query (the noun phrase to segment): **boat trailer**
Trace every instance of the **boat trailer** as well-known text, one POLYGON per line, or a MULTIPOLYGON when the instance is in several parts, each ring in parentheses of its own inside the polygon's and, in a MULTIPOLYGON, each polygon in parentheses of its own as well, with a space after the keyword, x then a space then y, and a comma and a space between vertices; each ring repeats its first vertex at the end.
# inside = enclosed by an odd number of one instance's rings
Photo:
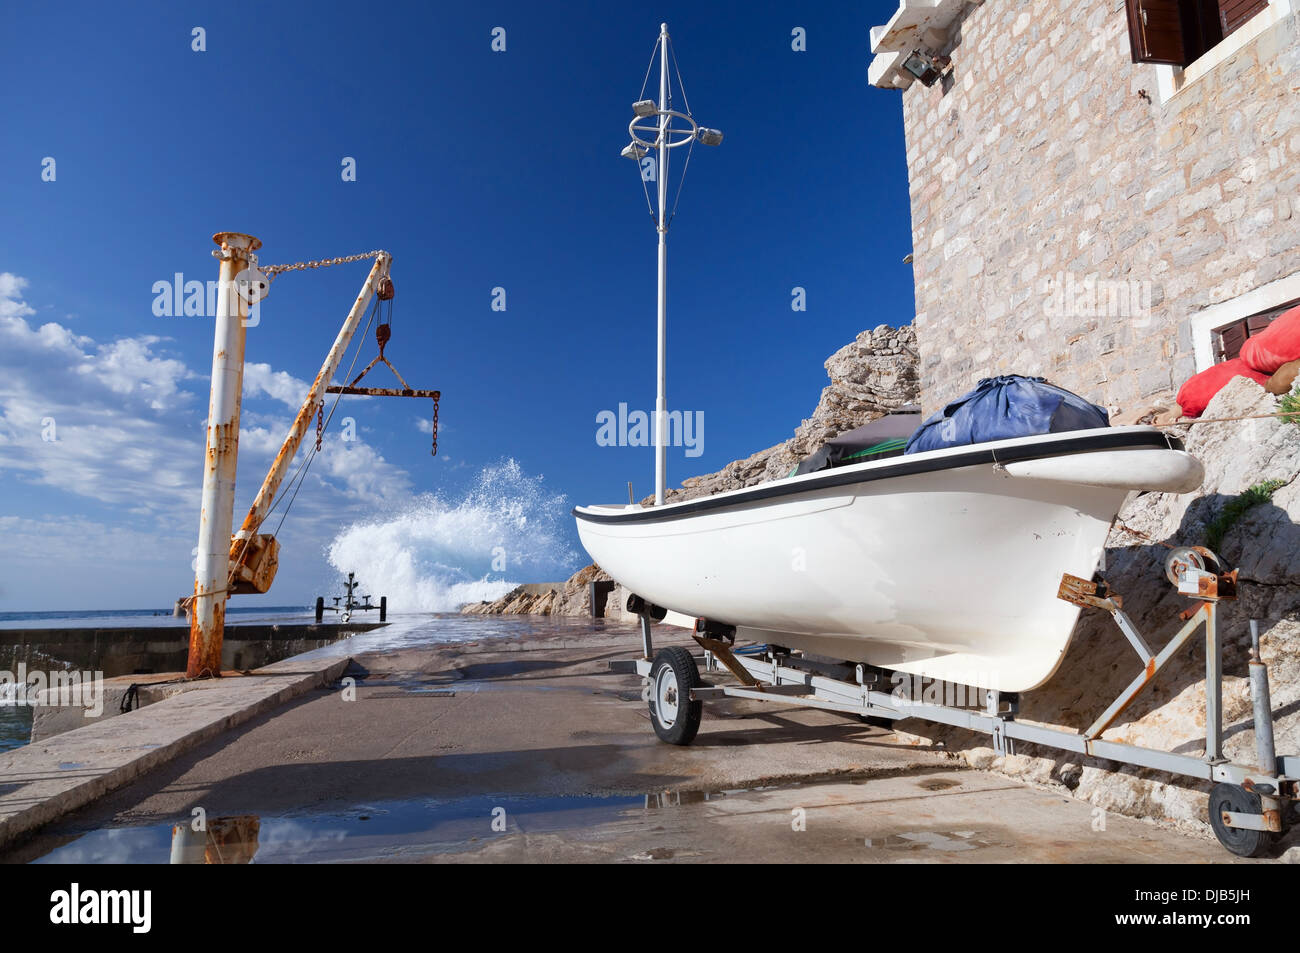
POLYGON ((314 616, 316 624, 322 624, 324 612, 329 611, 340 613, 340 623, 345 625, 349 623, 354 613, 360 611, 378 611, 380 623, 386 622, 387 608, 387 596, 382 596, 378 605, 371 604, 371 595, 362 595, 359 601, 354 592, 362 585, 355 578, 355 572, 349 572, 344 585, 345 595, 332 597, 334 606, 325 606, 325 597, 318 596, 315 603, 314 616))
MULTIPOLYGON (((658 738, 670 744, 690 745, 700 726, 704 701, 732 698, 771 701, 856 715, 879 726, 910 717, 989 735, 998 755, 1014 754, 1017 740, 1214 783, 1209 798, 1209 822, 1219 842, 1231 853, 1245 857, 1262 857, 1288 826, 1300 786, 1300 755, 1276 755, 1267 670, 1261 658, 1258 621, 1251 621, 1249 672, 1256 743, 1256 764, 1230 763, 1222 754, 1222 645, 1217 632, 1217 602, 1236 599, 1237 571, 1221 572, 1217 556, 1202 547, 1177 547, 1166 561, 1166 575, 1179 591, 1199 604, 1181 614, 1185 624, 1161 651, 1153 653, 1122 605, 1122 599, 1104 584, 1064 574, 1057 598, 1109 612, 1141 662, 1142 670, 1089 727, 1079 733, 1018 722, 1019 694, 972 688, 974 704, 942 704, 909 696, 888 686, 903 674, 865 664, 806 658, 776 644, 736 649, 736 627, 713 620, 695 619, 693 637, 704 651, 702 657, 679 645, 654 652, 650 625, 664 620, 668 612, 632 594, 626 607, 640 619, 643 657, 609 663, 612 671, 638 674, 646 681, 650 718, 658 738), (1206 648, 1206 728, 1204 757, 1105 740, 1101 736, 1168 663, 1203 628, 1206 648), (710 674, 726 669, 739 683, 708 684, 700 679, 700 667, 710 674)), ((944 682, 944 688, 967 689, 944 682)))

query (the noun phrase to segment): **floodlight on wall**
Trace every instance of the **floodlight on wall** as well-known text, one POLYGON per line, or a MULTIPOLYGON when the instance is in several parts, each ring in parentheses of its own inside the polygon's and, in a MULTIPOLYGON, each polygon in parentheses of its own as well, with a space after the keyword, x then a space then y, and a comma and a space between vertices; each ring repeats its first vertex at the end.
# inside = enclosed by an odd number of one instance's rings
POLYGON ((632 109, 635 115, 639 118, 647 118, 656 115, 659 110, 656 101, 649 99, 636 102, 632 105, 632 109))
POLYGON ((933 85, 951 62, 948 57, 933 56, 919 49, 914 49, 903 61, 902 68, 908 73, 928 87, 933 85))
POLYGON ((696 137, 703 145, 712 146, 720 145, 723 139, 723 134, 720 130, 703 127, 698 127, 696 133, 696 137))
POLYGON ((648 154, 647 149, 634 142, 624 147, 621 153, 622 157, 639 161, 648 154))

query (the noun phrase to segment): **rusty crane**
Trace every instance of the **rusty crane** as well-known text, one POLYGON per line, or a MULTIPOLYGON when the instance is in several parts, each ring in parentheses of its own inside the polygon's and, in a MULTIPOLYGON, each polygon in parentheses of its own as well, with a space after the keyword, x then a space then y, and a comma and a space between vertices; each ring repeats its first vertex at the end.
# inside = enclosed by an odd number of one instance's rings
POLYGON ((433 402, 433 454, 437 451, 439 390, 412 390, 383 353, 391 335, 391 322, 380 313, 381 302, 393 300, 394 289, 390 274, 392 257, 383 250, 345 257, 259 268, 257 254, 261 240, 242 233, 224 232, 213 235, 219 267, 213 359, 197 563, 193 596, 184 600, 190 613, 190 633, 187 678, 220 676, 225 607, 229 595, 267 592, 278 569, 279 545, 274 533, 261 533, 262 524, 278 504, 280 487, 315 417, 317 422, 316 452, 321 449, 326 394, 431 398, 433 402), (239 530, 232 533, 245 343, 250 307, 260 307, 276 274, 370 259, 374 259, 369 272, 295 418, 239 530), (379 355, 348 385, 330 384, 371 302, 375 301, 376 333, 379 355), (400 382, 401 388, 358 387, 368 372, 382 361, 400 382))

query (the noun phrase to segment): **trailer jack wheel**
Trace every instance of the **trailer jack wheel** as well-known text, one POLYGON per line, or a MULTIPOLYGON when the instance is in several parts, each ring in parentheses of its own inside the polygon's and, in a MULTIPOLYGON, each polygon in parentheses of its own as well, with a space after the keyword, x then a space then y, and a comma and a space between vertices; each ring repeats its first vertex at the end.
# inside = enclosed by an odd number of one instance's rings
POLYGON ((690 652, 682 647, 670 647, 657 652, 651 669, 649 691, 649 711, 656 735, 663 741, 675 745, 689 745, 697 734, 702 718, 702 701, 690 699, 691 690, 701 685, 697 665, 690 652))
POLYGON ((1244 857, 1259 857, 1267 853, 1275 836, 1270 832, 1228 826, 1223 819, 1223 812, 1262 815, 1262 804, 1259 796, 1237 785, 1221 782, 1214 785, 1209 799, 1209 820, 1216 837, 1225 849, 1236 855, 1244 857))

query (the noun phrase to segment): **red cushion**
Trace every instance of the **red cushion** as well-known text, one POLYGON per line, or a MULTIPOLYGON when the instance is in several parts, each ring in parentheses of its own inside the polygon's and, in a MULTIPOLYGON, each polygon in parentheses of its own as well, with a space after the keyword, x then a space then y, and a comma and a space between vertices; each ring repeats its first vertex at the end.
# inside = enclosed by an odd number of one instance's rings
POLYGON ((1273 374, 1284 364, 1300 358, 1300 305, 1277 317, 1262 331, 1248 338, 1241 349, 1240 355, 1251 368, 1269 375, 1273 374))
POLYGON ((1262 385, 1268 381, 1270 375, 1253 369, 1240 357, 1213 366, 1191 377, 1182 387, 1175 398, 1186 417, 1200 417, 1213 397, 1235 376, 1245 376, 1262 385))

